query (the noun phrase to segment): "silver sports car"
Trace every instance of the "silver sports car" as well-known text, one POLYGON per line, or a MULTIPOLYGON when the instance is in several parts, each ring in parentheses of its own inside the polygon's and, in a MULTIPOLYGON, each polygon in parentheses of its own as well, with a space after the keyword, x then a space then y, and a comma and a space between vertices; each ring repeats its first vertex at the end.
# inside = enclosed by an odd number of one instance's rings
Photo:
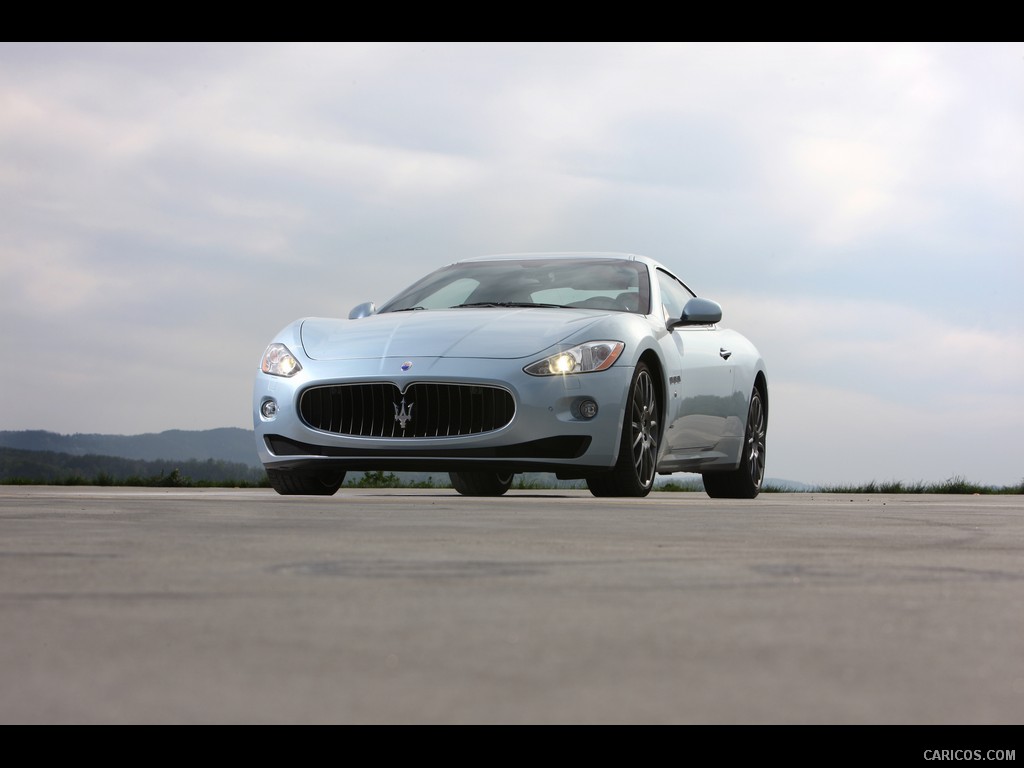
POLYGON ((253 391, 254 424, 259 454, 277 493, 330 495, 338 490, 348 470, 449 472, 455 490, 468 496, 502 495, 511 485, 516 472, 553 472, 561 479, 584 479, 595 496, 646 496, 660 473, 699 472, 711 497, 754 498, 764 477, 768 395, 765 365, 756 348, 741 334, 719 327, 723 312, 717 303, 698 296, 661 264, 636 254, 504 254, 460 261, 429 274, 379 308, 368 302, 353 309, 348 319, 305 318, 285 327, 265 350, 253 391))

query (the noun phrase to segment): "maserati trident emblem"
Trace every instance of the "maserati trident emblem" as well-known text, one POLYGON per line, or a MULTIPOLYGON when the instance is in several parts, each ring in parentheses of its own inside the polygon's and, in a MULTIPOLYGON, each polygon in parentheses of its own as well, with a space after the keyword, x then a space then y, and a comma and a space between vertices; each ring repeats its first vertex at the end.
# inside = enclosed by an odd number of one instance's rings
POLYGON ((393 404, 395 412, 395 421, 399 423, 400 428, 404 431, 408 422, 411 420, 411 413, 415 403, 410 403, 407 405, 404 396, 401 402, 401 407, 397 404, 393 404))

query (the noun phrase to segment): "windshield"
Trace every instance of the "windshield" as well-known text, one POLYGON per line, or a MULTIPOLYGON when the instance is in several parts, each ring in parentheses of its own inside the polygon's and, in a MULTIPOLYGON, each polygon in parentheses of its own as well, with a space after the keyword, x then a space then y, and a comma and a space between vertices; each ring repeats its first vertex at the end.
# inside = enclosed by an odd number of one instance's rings
POLYGON ((619 259, 539 259, 462 262, 448 266, 429 275, 399 294, 378 311, 384 312, 488 306, 534 306, 586 308, 648 314, 650 293, 648 273, 645 264, 619 259))

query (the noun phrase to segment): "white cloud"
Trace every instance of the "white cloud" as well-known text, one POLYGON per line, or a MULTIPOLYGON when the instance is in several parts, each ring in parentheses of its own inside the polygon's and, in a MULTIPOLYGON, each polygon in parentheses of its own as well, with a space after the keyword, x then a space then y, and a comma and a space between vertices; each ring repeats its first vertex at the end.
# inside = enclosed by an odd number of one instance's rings
POLYGON ((976 392, 981 399, 994 391, 1017 392, 1024 377, 1024 329, 1017 327, 1005 328, 965 327, 912 307, 870 299, 852 299, 760 296, 747 294, 724 296, 725 324, 749 335, 784 377, 881 394, 893 400, 923 405, 939 404, 949 392, 964 393, 976 392))
POLYGON ((1024 425, 1024 415, 1017 406, 1018 397, 1010 395, 983 398, 968 397, 942 408, 902 404, 849 387, 831 387, 785 379, 776 382, 771 397, 767 470, 768 476, 824 484, 859 484, 871 481, 940 482, 958 476, 973 482, 996 485, 1013 485, 1024 479, 1024 470, 1016 454, 1008 450, 1003 434, 1019 434, 1024 425))
POLYGON ((1019 407, 1024 369, 1024 335, 1020 329, 963 328, 917 310, 874 300, 854 301, 733 295, 723 297, 726 324, 753 339, 768 365, 771 407, 773 475, 816 482, 851 483, 891 479, 941 481, 958 474, 976 482, 1011 485, 1024 471, 1007 440, 1024 426, 1024 412, 1019 407))
POLYGON ((20 323, 26 323, 34 315, 69 315, 94 309, 109 299, 111 286, 122 290, 125 286, 122 278, 115 274, 103 275, 83 261, 72 243, 60 239, 40 237, 33 242, 17 246, 7 245, 0 248, 0 294, 8 311, 19 308, 26 313, 20 323))
POLYGON ((866 235, 871 235, 897 213, 899 198, 896 193, 900 180, 898 166, 883 148, 858 141, 812 138, 793 143, 788 163, 793 181, 803 190, 801 194, 786 199, 791 215, 798 216, 806 224, 810 241, 819 246, 841 246, 866 235))

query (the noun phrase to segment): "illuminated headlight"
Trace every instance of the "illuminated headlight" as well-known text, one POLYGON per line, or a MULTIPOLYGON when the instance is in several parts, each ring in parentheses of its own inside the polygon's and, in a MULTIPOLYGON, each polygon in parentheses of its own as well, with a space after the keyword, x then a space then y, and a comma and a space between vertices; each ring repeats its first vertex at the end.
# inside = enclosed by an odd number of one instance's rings
POLYGON ((276 376, 289 377, 301 370, 302 366, 284 344, 274 343, 268 347, 263 356, 261 366, 261 370, 265 373, 276 376))
POLYGON ((585 373, 605 370, 615 362, 624 348, 624 343, 616 341, 593 341, 579 345, 526 366, 523 370, 530 375, 539 376, 585 373))

